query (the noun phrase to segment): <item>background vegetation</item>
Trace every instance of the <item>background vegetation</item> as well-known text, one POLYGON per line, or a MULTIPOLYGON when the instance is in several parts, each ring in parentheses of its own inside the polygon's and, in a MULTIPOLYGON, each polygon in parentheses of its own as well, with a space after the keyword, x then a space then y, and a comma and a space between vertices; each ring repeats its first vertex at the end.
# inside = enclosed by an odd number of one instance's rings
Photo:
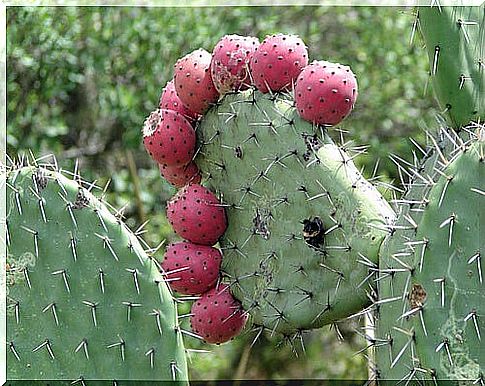
MULTIPOLYGON (((422 141, 421 128, 431 125, 435 114, 431 98, 425 94, 428 75, 427 58, 417 35, 410 45, 414 18, 411 9, 355 7, 220 7, 194 8, 54 7, 26 8, 12 7, 7 10, 7 132, 8 153, 12 158, 30 149, 38 156, 53 153, 63 168, 72 169, 77 159, 83 176, 103 187, 110 180, 106 198, 116 207, 125 207, 126 220, 133 229, 149 218, 144 237, 153 246, 164 240, 176 240, 165 218, 165 202, 176 191, 161 179, 157 169, 143 149, 140 130, 144 119, 157 105, 161 89, 172 76, 172 66, 178 58, 199 47, 210 51, 223 34, 235 33, 263 38, 267 34, 278 32, 299 34, 308 45, 311 59, 322 59, 350 64, 359 79, 359 96, 354 112, 341 126, 356 143, 369 145, 368 153, 356 159, 369 177, 376 161, 380 160, 379 172, 385 181, 398 180, 396 169, 387 154, 396 153, 412 161, 412 148, 408 136, 422 141)), ((353 331, 360 328, 358 322, 340 324, 344 341, 340 342, 335 331, 324 329, 304 335, 306 354, 292 352, 292 345, 280 344, 277 337, 263 336, 251 347, 255 332, 248 332, 228 345, 208 348, 188 337, 187 345, 192 348, 211 349, 213 353, 192 355, 191 372, 192 379, 269 378, 339 378, 362 379, 367 377, 365 357, 352 355, 365 346, 365 341, 353 331)), ((181 313, 189 313, 189 305, 182 305, 181 313)))

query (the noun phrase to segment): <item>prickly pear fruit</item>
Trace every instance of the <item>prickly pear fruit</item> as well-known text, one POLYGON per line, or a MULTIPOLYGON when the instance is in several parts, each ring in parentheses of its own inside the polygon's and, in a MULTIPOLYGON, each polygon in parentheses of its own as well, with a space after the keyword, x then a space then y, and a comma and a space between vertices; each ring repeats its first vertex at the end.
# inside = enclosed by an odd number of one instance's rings
POLYGON ((215 88, 212 79, 210 71, 210 66, 212 57, 210 53, 202 49, 198 49, 178 60, 174 67, 174 82, 177 95, 186 107, 195 113, 202 114, 208 109, 210 105, 218 100, 219 94, 215 88))
POLYGON ((167 217, 175 232, 183 238, 196 244, 211 245, 215 244, 219 238, 225 231, 227 227, 227 223, 225 211, 221 204, 215 195, 206 188, 198 184, 189 184, 179 191, 167 204, 167 217))
POLYGON ((353 108, 358 94, 356 77, 348 66, 324 61, 314 61, 303 69, 298 77, 294 91, 297 111, 302 118, 313 123, 327 125, 335 125, 341 122, 350 112, 353 108))
POLYGON ((203 294, 200 299, 193 304, 191 311, 191 322, 192 330, 203 338, 206 343, 218 344, 226 342, 239 334, 244 327, 247 320, 247 314, 244 313, 239 302, 232 296, 227 285, 222 284, 217 287, 203 294))
POLYGON ((258 39, 254 37, 245 37, 237 35, 226 35, 217 43, 213 51, 211 66, 211 74, 215 87, 221 95, 231 91, 245 90, 250 86, 249 70, 249 61, 259 45, 258 39))
POLYGON ((252 56, 250 63, 250 69, 253 80, 257 89, 263 93, 273 91, 290 90, 301 71, 308 63, 308 54, 307 49, 304 43, 298 36, 292 35, 277 34, 278 35, 267 36, 252 56))
POLYGON ((215 286, 219 275, 222 256, 219 250, 215 248, 183 241, 169 245, 162 263, 162 267, 165 272, 167 281, 172 289, 177 292, 188 295, 195 295, 204 293, 215 286))
POLYGON ((198 166, 193 162, 181 167, 173 166, 159 165, 159 167, 161 174, 169 183, 178 188, 182 187, 189 183, 200 183, 201 179, 201 175, 198 166))
POLYGON ((143 140, 145 148, 152 158, 158 163, 165 166, 183 166, 190 162, 194 154, 196 137, 195 132, 188 120, 179 113, 175 111, 162 109, 159 109, 152 112, 145 121, 143 129, 143 140))
POLYGON ((184 106, 182 102, 178 96, 175 89, 174 81, 172 80, 166 83, 166 85, 162 92, 159 102, 159 108, 162 109, 177 111, 190 121, 195 122, 200 115, 184 106))

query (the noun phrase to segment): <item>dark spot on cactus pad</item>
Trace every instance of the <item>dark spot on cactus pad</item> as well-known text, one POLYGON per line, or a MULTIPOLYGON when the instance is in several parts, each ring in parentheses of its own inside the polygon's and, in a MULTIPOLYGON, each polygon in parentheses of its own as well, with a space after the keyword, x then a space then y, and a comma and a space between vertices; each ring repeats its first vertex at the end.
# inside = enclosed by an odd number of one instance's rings
POLYGON ((268 210, 264 209, 256 209, 256 215, 253 220, 253 226, 254 224, 253 231, 254 233, 260 235, 266 240, 270 237, 270 232, 268 228, 268 221, 271 214, 268 210))
POLYGON ((309 161, 311 159, 311 155, 319 150, 322 145, 317 136, 313 135, 303 134, 303 137, 306 145, 307 151, 304 153, 303 157, 305 161, 309 161))
POLYGON ((422 307, 427 296, 427 294, 422 285, 420 284, 414 283, 409 296, 409 300, 411 307, 411 309, 422 307))
POLYGON ((243 152, 241 147, 240 146, 236 146, 238 147, 235 147, 234 152, 235 152, 235 156, 240 159, 243 157, 243 152))
POLYGON ((47 177, 45 173, 42 169, 38 169, 32 176, 34 183, 37 189, 40 191, 46 188, 48 183, 48 181, 47 177))
POLYGON ((89 198, 84 194, 84 190, 81 188, 80 187, 76 196, 76 199, 73 205, 72 206, 73 209, 81 209, 86 207, 89 206, 89 198))
POLYGON ((324 243, 325 231, 324 226, 322 220, 318 217, 314 217, 313 220, 309 219, 302 220, 303 227, 303 231, 302 231, 305 242, 310 245, 314 247, 320 247, 324 243))

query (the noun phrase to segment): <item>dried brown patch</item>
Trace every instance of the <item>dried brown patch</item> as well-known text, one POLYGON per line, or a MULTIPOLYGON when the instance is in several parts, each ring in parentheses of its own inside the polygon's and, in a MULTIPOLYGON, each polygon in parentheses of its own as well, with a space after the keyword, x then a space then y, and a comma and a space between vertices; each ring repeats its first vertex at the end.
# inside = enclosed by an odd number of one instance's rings
POLYGON ((411 309, 422 307, 426 299, 427 295, 427 294, 423 286, 420 284, 414 283, 409 296, 410 306, 411 304, 411 309))

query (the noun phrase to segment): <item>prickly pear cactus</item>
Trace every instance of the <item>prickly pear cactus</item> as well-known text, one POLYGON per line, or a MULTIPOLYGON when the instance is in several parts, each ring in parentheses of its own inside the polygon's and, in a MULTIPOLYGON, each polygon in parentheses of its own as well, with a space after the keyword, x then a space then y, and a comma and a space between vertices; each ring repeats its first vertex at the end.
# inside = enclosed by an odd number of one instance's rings
POLYGON ((481 379, 485 366, 480 339, 485 326, 483 318, 485 298, 482 288, 483 280, 481 257, 485 247, 481 230, 485 216, 483 201, 485 197, 484 179, 485 145, 482 127, 467 140, 450 131, 440 133, 447 136, 439 143, 435 141, 434 152, 419 170, 414 171, 416 177, 410 186, 408 193, 399 201, 400 211, 393 233, 385 242, 380 258, 380 270, 377 334, 376 338, 378 373, 382 379, 481 379))
POLYGON ((470 7, 420 7, 418 16, 422 34, 426 45, 430 62, 430 72, 434 90, 445 116, 453 127, 460 127, 485 116, 485 79, 484 75, 485 41, 484 25, 485 21, 485 5, 470 7))
POLYGON ((101 379, 176 380, 182 384, 186 384, 187 374, 184 347, 173 300, 154 261, 147 256, 136 236, 78 181, 70 180, 57 171, 35 167, 25 167, 8 171, 7 176, 7 240, 8 244, 7 271, 8 379, 101 379))
POLYGON ((289 96, 265 94, 252 90, 225 96, 221 103, 207 112, 197 129, 200 148, 196 161, 204 173, 208 186, 221 195, 228 218, 228 228, 219 243, 224 252, 223 271, 228 277, 232 291, 251 315, 253 323, 289 336, 305 329, 316 328, 358 311, 370 302, 369 295, 373 290, 368 276, 377 268, 377 254, 388 227, 394 218, 394 213, 377 191, 356 169, 348 152, 334 144, 321 127, 313 126, 299 117, 289 96))
POLYGON ((406 194, 397 202, 399 207, 398 218, 391 234, 385 241, 380 255, 379 284, 379 300, 376 304, 377 314, 376 336, 371 343, 376 347, 377 373, 381 379, 467 379, 482 383, 485 366, 481 338, 484 325, 482 262, 484 246, 482 230, 485 213, 483 199, 485 194, 484 175, 484 129, 480 122, 484 118, 483 81, 483 27, 484 5, 480 7, 424 7, 419 9, 420 26, 429 53, 433 85, 438 99, 449 122, 454 128, 441 128, 437 137, 429 136, 431 145, 422 164, 406 172, 412 177, 406 194))
MULTIPOLYGON (((416 223, 420 222, 422 214, 427 202, 426 198, 433 184, 431 177, 437 173, 433 170, 439 163, 439 151, 433 151, 433 145, 426 151, 421 165, 409 171, 406 165, 402 165, 403 170, 413 176, 406 193, 403 197, 395 201, 397 205, 397 220, 392 226, 390 235, 385 239, 380 252, 379 267, 379 299, 376 303, 376 337, 370 341, 376 348, 377 377, 384 379, 401 379, 406 373, 405 366, 400 366, 400 373, 396 372, 396 365, 404 363, 399 361, 404 353, 403 349, 412 335, 408 330, 404 329, 402 325, 407 319, 400 318, 405 309, 410 285, 409 280, 413 259, 412 255, 416 247, 421 249, 426 241, 422 239, 422 243, 416 243, 416 223)), ((451 144, 445 145, 445 139, 441 137, 441 141, 436 142, 436 147, 441 151, 448 152, 451 144)))
POLYGON ((414 256, 414 264, 419 268, 411 281, 410 304, 410 313, 419 314, 419 318, 411 317, 416 333, 416 353, 422 365, 427 368, 436 369, 436 376, 440 378, 467 379, 478 379, 485 368, 485 359, 481 342, 481 331, 485 331, 485 321, 482 316, 485 311, 485 293, 483 289, 482 260, 485 244, 481 230, 485 218, 484 193, 484 179, 485 145, 484 141, 474 141, 465 152, 459 152, 453 161, 453 157, 428 195, 429 203, 418 226, 416 236, 418 240, 427 240, 427 248, 414 256))

